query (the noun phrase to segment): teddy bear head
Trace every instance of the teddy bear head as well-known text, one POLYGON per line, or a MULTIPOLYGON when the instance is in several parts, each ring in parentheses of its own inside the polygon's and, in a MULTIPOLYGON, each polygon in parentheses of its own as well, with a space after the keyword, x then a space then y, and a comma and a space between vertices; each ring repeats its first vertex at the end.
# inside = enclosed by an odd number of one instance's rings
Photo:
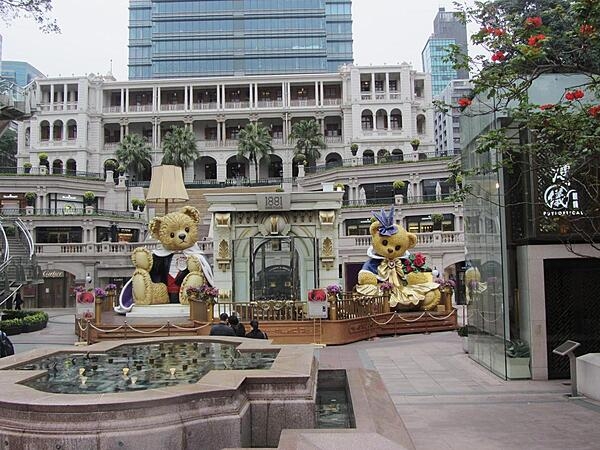
POLYGON ((370 233, 372 237, 372 242, 373 248, 377 254, 388 259, 393 259, 404 256, 408 249, 415 247, 417 240, 417 235, 408 232, 403 228, 395 223, 393 206, 388 214, 383 208, 380 212, 372 212, 375 220, 370 227, 370 233))
POLYGON ((152 237, 160 241, 165 249, 173 251, 178 251, 186 249, 193 246, 198 241, 198 226, 200 219, 200 213, 195 207, 185 206, 178 211, 167 214, 165 216, 154 218, 151 222, 149 228, 152 237))

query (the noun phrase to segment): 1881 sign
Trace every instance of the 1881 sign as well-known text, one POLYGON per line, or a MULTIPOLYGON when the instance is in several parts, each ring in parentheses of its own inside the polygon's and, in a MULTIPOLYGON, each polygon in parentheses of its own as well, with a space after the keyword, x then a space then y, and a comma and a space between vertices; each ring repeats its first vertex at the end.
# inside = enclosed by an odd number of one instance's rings
POLYGON ((281 211, 290 209, 291 202, 290 193, 270 193, 266 194, 257 194, 257 205, 259 211, 281 211))

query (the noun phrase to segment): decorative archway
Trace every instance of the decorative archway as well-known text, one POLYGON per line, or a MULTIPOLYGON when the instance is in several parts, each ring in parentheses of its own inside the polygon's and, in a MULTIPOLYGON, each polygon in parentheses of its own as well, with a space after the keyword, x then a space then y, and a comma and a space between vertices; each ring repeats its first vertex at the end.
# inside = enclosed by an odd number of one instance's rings
POLYGON ((59 159, 57 159, 53 161, 52 168, 52 173, 55 174, 62 174, 63 172, 63 161, 59 159))
POLYGON ((50 138, 50 125, 48 121, 44 120, 40 122, 40 140, 43 141, 48 141, 50 138))
POLYGON ((368 149, 363 152, 363 165, 375 164, 375 156, 373 151, 369 149, 368 149))
POLYGON ((77 137, 77 123, 74 119, 70 119, 67 123, 67 139, 70 140, 75 140, 77 137))
POLYGON ((343 160, 340 154, 336 153, 337 152, 332 152, 327 155, 325 161, 327 169, 328 168, 339 167, 343 166, 343 160))
POLYGON ((60 120, 56 120, 53 124, 53 140, 55 141, 59 141, 63 139, 63 122, 60 120))
POLYGON ((403 126, 402 121, 402 114, 400 110, 396 108, 391 111, 390 117, 391 121, 391 129, 394 130, 398 130, 402 129, 403 126))
POLYGON ((396 162, 403 161, 403 151, 397 148, 395 149, 393 149, 391 156, 392 161, 396 162))
POLYGON ((386 130, 388 127, 388 118, 387 111, 383 109, 379 109, 376 113, 376 126, 375 128, 379 130, 386 130))
POLYGON ((419 114, 416 119, 417 131, 418 134, 423 134, 425 133, 426 123, 426 119, 424 115, 423 114, 419 114))
POLYGON ((374 123, 372 110, 367 109, 362 111, 361 116, 361 126, 362 130, 364 130, 369 131, 373 129, 373 123, 374 123))
POLYGON ((215 159, 209 156, 203 156, 194 162, 194 181, 211 180, 217 180, 217 163, 215 159))
POLYGON ((66 174, 69 175, 75 176, 77 172, 77 164, 75 160, 71 158, 67 160, 66 165, 66 174))
POLYGON ((239 179, 248 178, 249 162, 247 158, 243 157, 238 157, 237 155, 231 157, 227 160, 226 167, 226 175, 227 179, 239 179))
POLYGON ((388 150, 386 149, 380 149, 377 154, 377 162, 380 163, 386 163, 390 161, 390 155, 388 150))

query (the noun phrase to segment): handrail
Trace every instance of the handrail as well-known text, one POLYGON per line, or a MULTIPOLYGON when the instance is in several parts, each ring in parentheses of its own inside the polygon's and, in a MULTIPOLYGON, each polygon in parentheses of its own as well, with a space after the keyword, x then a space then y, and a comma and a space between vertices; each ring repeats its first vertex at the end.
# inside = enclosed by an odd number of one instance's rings
MULTIPOLYGON (((0 301, 0 307, 6 303, 7 301, 7 300, 11 299, 11 305, 13 300, 12 299, 20 289, 22 286, 22 284, 20 284, 17 288, 12 291, 11 292, 7 297, 0 301)), ((1 314, 0 316, 0 321, 1 319, 1 314)))
POLYGON ((2 236, 3 243, 4 245, 4 250, 5 248, 2 266, 0 266, 0 269, 3 269, 5 264, 9 261, 10 257, 10 250, 7 237, 2 221, 2 217, 0 217, 0 233, 2 236))
POLYGON ((14 222, 15 222, 15 224, 21 231, 25 237, 29 251, 29 259, 31 260, 34 254, 34 246, 33 239, 30 232, 26 227, 22 220, 20 218, 16 218, 14 222))

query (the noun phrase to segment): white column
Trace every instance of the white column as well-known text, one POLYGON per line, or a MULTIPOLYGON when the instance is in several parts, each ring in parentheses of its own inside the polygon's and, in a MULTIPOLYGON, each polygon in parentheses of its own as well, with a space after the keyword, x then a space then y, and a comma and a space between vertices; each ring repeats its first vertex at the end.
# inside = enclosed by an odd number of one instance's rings
POLYGON ((253 83, 249 83, 249 107, 252 108, 254 107, 254 94, 253 83))
POLYGON ((226 100, 226 91, 224 83, 221 87, 222 91, 222 96, 221 94, 222 102, 222 107, 225 108, 226 100))
POLYGON ((50 85, 50 110, 52 111, 54 108, 53 109, 54 101, 54 84, 50 85))
MULTIPOLYGON (((387 127, 388 131, 390 131, 392 130, 391 123, 391 117, 390 110, 387 110, 386 108, 387 120, 387 127)), ((387 91, 386 94, 386 98, 387 98, 389 94, 387 91)))
MULTIPOLYGON (((63 110, 67 110, 68 91, 68 85, 65 83, 63 87, 63 103, 64 105, 63 110)), ((64 138, 64 134, 63 132, 63 136, 64 138)))
POLYGON ((161 107, 161 87, 157 87, 156 107, 156 111, 160 111, 161 107))
POLYGON ((120 105, 120 112, 123 113, 125 112, 125 89, 123 88, 121 88, 120 105))
POLYGON ((217 84, 216 88, 217 94, 217 109, 221 109, 221 89, 220 85, 217 84))
POLYGON ((258 93, 258 83, 255 83, 254 86, 254 103, 255 101, 254 107, 258 107, 258 102, 259 98, 258 93))
POLYGON ((189 99, 188 86, 185 86, 184 89, 184 110, 187 111, 190 109, 189 106, 189 99))
POLYGON ((291 86, 289 82, 286 84, 287 90, 287 105, 284 105, 289 107, 291 104, 291 86))
POLYGON ((152 92, 152 111, 155 112, 157 111, 157 103, 158 105, 157 98, 157 88, 155 87, 153 87, 152 92))
POLYGON ((126 88, 125 91, 125 112, 128 112, 129 110, 129 88, 126 88))
POLYGON ((385 75, 385 85, 384 89, 385 93, 385 99, 388 100, 389 100, 389 72, 386 72, 385 75))
POLYGON ((281 84, 281 88, 282 106, 284 107, 288 106, 288 104, 286 100, 286 93, 285 84, 283 81, 281 84))
POLYGON ((217 181, 226 181, 226 174, 227 176, 226 169, 226 163, 217 163, 217 181))
POLYGON ((317 81, 315 81, 315 106, 319 106, 321 105, 319 95, 319 82, 317 81))
POLYGON ((221 127, 221 123, 217 121, 217 146, 221 145, 221 131, 222 131, 221 127))
POLYGON ((320 86, 320 105, 323 106, 324 104, 324 90, 323 81, 321 81, 319 82, 320 86))
POLYGON ((372 73, 371 76, 371 89, 372 99, 375 99, 375 73, 372 73))

